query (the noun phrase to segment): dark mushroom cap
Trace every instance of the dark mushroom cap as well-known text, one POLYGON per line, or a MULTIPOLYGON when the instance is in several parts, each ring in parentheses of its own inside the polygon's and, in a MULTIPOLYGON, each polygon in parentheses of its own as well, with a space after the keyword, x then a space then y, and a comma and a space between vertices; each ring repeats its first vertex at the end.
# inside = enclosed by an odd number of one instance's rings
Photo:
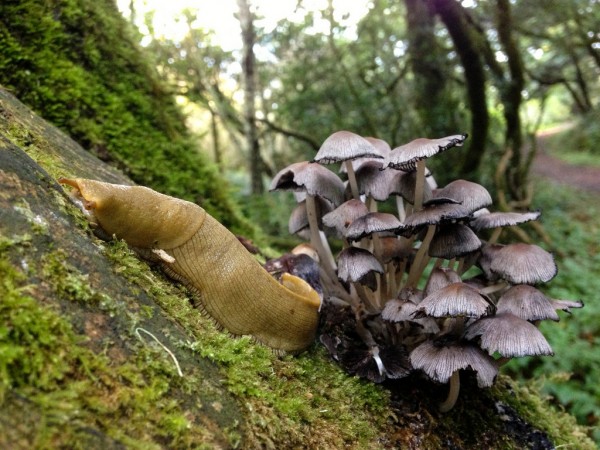
POLYGON ((471 340, 479 337, 481 347, 487 351, 491 355, 497 353, 505 357, 518 357, 540 355, 553 355, 552 349, 542 334, 535 325, 512 314, 506 312, 482 318, 471 324, 465 331, 465 338, 471 340))
MULTIPOLYGON (((384 171, 395 171, 395 175, 394 178, 390 184, 390 188, 389 195, 399 195, 406 201, 411 204, 414 204, 415 198, 416 176, 416 172, 406 172, 393 169, 387 169, 384 171)), ((425 202, 432 197, 432 190, 429 183, 425 183, 424 185, 423 198, 425 202)))
POLYGON ((383 273, 383 268, 375 256, 365 249, 354 247, 350 247, 341 251, 338 257, 338 277, 345 282, 359 282, 367 275, 372 272, 383 273))
POLYGON ((305 161, 304 162, 294 163, 278 172, 273 179, 270 186, 270 191, 279 190, 304 191, 309 195, 320 197, 330 201, 335 207, 343 202, 344 194, 344 185, 338 176, 326 168, 318 164, 305 161))
POLYGON ((408 240, 401 240, 394 236, 380 236, 381 250, 381 258, 383 263, 387 263, 393 260, 400 260, 409 257, 411 254, 413 249, 408 240))
POLYGON ((425 297, 440 289, 441 289, 453 283, 461 282, 461 277, 453 270, 449 268, 441 267, 435 267, 431 272, 425 287, 424 292, 425 297))
POLYGON ((482 245, 480 240, 470 228, 462 224, 448 224, 438 227, 438 228, 430 244, 428 251, 430 256, 439 258, 450 259, 463 256, 479 249, 482 245))
POLYGON ((540 247, 536 245, 520 243, 505 245, 494 255, 490 265, 491 272, 513 284, 529 284, 533 285, 542 282, 546 282, 554 278, 557 272, 557 267, 552 255, 540 247))
POLYGON ((492 198, 488 191, 482 186, 476 183, 464 180, 455 180, 447 185, 443 188, 435 191, 433 197, 449 198, 459 202, 464 206, 468 208, 470 212, 473 212, 487 206, 492 205, 492 198))
POLYGON ((506 226, 512 226, 536 220, 540 217, 541 213, 538 210, 533 212, 522 213, 514 212, 499 212, 478 214, 474 220, 470 221, 469 226, 476 231, 506 226))
POLYGON ((426 316, 439 318, 446 317, 482 317, 490 312, 491 306, 489 302, 475 289, 462 282, 456 282, 433 292, 423 299, 420 304, 415 317, 422 317, 426 316))
POLYGON ((419 138, 401 146, 393 149, 384 160, 384 167, 391 167, 407 171, 411 171, 415 170, 416 162, 430 157, 453 147, 462 145, 468 135, 454 135, 438 139, 419 138))
POLYGON ((351 223, 360 217, 369 213, 367 206, 359 200, 355 199, 351 199, 343 203, 334 210, 328 213, 323 216, 323 224, 331 228, 335 228, 340 235, 344 235, 345 231, 351 223))
POLYGON ((313 161, 322 164, 328 164, 351 160, 364 157, 375 158, 383 158, 383 155, 366 139, 354 133, 347 131, 338 131, 329 136, 323 143, 313 161))
POLYGON ((413 368, 422 370, 428 377, 437 382, 443 383, 447 383, 454 372, 463 369, 469 369, 475 371, 479 387, 488 387, 492 385, 498 373, 498 367, 495 361, 475 345, 469 343, 459 342, 450 342, 445 345, 437 343, 433 341, 426 341, 411 351, 410 360, 413 368))
POLYGON ((353 221, 346 230, 345 235, 346 238, 352 241, 356 241, 377 232, 386 232, 384 231, 394 232, 403 228, 404 226, 395 215, 387 213, 371 212, 353 221))
POLYGON ((528 285, 515 285, 509 289, 498 299, 497 306, 497 313, 507 312, 513 314, 522 319, 530 321, 546 320, 548 319, 558 321, 559 318, 551 301, 540 290, 528 285))

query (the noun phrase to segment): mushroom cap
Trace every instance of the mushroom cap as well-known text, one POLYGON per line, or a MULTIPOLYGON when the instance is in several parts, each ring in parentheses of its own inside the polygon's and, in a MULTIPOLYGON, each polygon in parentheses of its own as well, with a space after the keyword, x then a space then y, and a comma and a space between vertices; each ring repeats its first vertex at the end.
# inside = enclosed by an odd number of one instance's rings
POLYGON ((457 223, 455 224, 448 224, 438 227, 438 228, 430 244, 428 251, 430 256, 439 258, 450 259, 463 256, 479 249, 482 245, 480 240, 470 228, 462 224, 457 223))
MULTIPOLYGON (((295 234, 309 227, 309 225, 306 207, 306 200, 299 202, 293 210, 288 221, 288 229, 290 234, 295 234)), ((321 228, 321 217, 325 214, 331 211, 331 207, 330 203, 316 196, 317 220, 321 228)))
POLYGON ((374 233, 387 231, 394 232, 405 227, 394 214, 375 212, 370 212, 358 218, 352 222, 345 232, 345 237, 352 241, 356 241, 374 233))
POLYGON ((447 286, 453 283, 462 282, 461 278, 458 273, 453 270, 449 268, 443 267, 435 267, 431 272, 425 287, 424 292, 425 297, 426 297, 434 292, 447 286))
POLYGON ((408 240, 401 240, 394 236, 380 236, 381 252, 381 259, 383 263, 387 263, 393 260, 400 260, 406 258, 412 254, 412 247, 408 240))
POLYGON ((557 267, 552 255, 537 245, 521 243, 507 245, 498 250, 495 254, 490 264, 490 271, 513 284, 535 284, 551 280, 557 274, 557 267))
POLYGON ((371 160, 364 163, 355 171, 359 193, 370 196, 378 201, 384 201, 389 197, 391 192, 395 190, 395 184, 398 184, 399 179, 397 177, 399 172, 392 170, 381 170, 382 166, 381 161, 371 160))
POLYGON ((506 246, 502 244, 493 244, 485 243, 481 248, 479 257, 477 261, 477 264, 481 269, 485 277, 489 281, 494 281, 498 279, 498 275, 491 271, 491 266, 492 262, 500 250, 506 246))
POLYGON ((561 310, 570 313, 570 308, 582 308, 584 305, 581 300, 572 301, 574 300, 551 299, 553 306, 556 310, 561 310))
MULTIPOLYGON (((399 195, 406 201, 411 204, 414 204, 415 197, 416 177, 416 172, 406 172, 388 168, 383 171, 390 171, 395 174, 394 178, 390 184, 390 188, 389 195, 399 195)), ((423 200, 426 201, 432 197, 432 190, 429 183, 424 183, 423 200)))
POLYGON ((401 146, 395 148, 384 158, 384 167, 391 167, 407 171, 411 171, 415 170, 416 162, 427 158, 456 146, 461 146, 467 137, 466 133, 465 135, 454 135, 438 139, 419 138, 401 146))
POLYGON ((463 369, 469 369, 475 371, 479 387, 488 387, 492 385, 498 373, 498 367, 496 362, 475 345, 463 342, 451 342, 445 345, 430 340, 424 342, 413 350, 410 354, 410 360, 413 368, 422 370, 428 377, 437 382, 447 383, 454 372, 463 369))
POLYGON ((482 186, 476 183, 460 179, 451 182, 443 188, 435 191, 433 197, 449 198, 459 202, 464 206, 468 208, 471 213, 492 204, 492 198, 488 191, 482 186))
POLYGON ((336 206, 342 203, 344 198, 344 185, 340 178, 328 169, 318 164, 305 161, 294 163, 279 171, 272 180, 269 191, 280 190, 304 191, 309 195, 321 197, 327 200, 336 206))
POLYGON ((497 353, 505 357, 518 357, 540 355, 552 355, 553 352, 550 346, 542 334, 535 325, 512 314, 506 312, 482 318, 471 324, 465 331, 465 338, 470 340, 480 337, 480 346, 491 354, 497 353))
POLYGON ((414 212, 406 218, 404 223, 406 227, 415 228, 427 225, 431 225, 453 220, 461 219, 469 216, 470 212, 467 208, 460 204, 448 203, 444 203, 442 204, 429 204, 419 211, 414 212))
POLYGON ((323 216, 323 224, 331 228, 335 228, 340 235, 343 235, 350 224, 360 217, 369 213, 367 206, 361 201, 354 198, 343 203, 334 210, 328 213, 323 216))
POLYGON ((462 282, 456 282, 433 292, 422 300, 416 313, 415 317, 422 317, 426 316, 439 318, 448 317, 473 317, 477 318, 489 314, 491 307, 490 303, 475 289, 462 282))
POLYGON ((470 221, 469 226, 476 231, 505 226, 512 226, 531 221, 536 220, 540 217, 541 212, 537 211, 523 213, 513 212, 497 212, 489 213, 489 210, 488 213, 478 214, 474 220, 470 221))
POLYGON ((409 322, 414 323, 423 328, 423 333, 434 334, 439 333, 440 329, 435 320, 435 319, 429 317, 419 318, 415 318, 414 314, 417 308, 417 304, 411 300, 400 298, 388 301, 381 313, 381 318, 387 321, 396 323, 401 322, 409 322))
POLYGON ((322 164, 329 164, 367 157, 372 158, 383 158, 384 156, 366 139, 354 133, 347 131, 338 131, 329 136, 323 143, 313 161, 322 164))
POLYGON ((559 317, 552 302, 539 290, 529 285, 515 285, 509 289, 498 299, 497 306, 497 313, 510 313, 524 320, 533 321, 550 319, 558 322, 559 317))
POLYGON ((375 256, 370 252, 368 250, 356 247, 349 247, 342 250, 338 257, 338 277, 345 282, 359 282, 367 275, 372 272, 383 273, 383 268, 375 256))

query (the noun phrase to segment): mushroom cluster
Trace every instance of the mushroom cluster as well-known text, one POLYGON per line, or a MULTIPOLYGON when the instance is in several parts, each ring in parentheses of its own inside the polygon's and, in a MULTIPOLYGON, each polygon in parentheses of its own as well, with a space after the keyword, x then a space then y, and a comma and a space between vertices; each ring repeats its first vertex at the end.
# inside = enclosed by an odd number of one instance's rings
POLYGON ((440 189, 426 166, 426 159, 464 143, 467 135, 455 135, 437 139, 420 138, 393 149, 381 139, 363 137, 347 131, 338 131, 325 140, 313 161, 295 163, 278 172, 271 184, 270 191, 289 190, 294 192, 298 203, 290 218, 289 229, 309 241, 318 264, 311 278, 323 294, 323 307, 333 309, 336 324, 324 330, 319 338, 332 356, 350 372, 377 382, 404 377, 414 371, 420 371, 433 381, 450 385, 448 397, 440 406, 441 411, 449 411, 458 399, 460 370, 474 371, 479 387, 491 387, 501 364, 514 357, 552 354, 552 349, 537 327, 540 320, 558 320, 557 310, 567 311, 583 306, 582 302, 550 299, 534 286, 552 279, 558 272, 553 255, 533 244, 515 243, 504 245, 497 243, 503 229, 540 218, 540 212, 490 212, 492 197, 482 185, 459 179, 440 189), (325 166, 338 163, 346 181, 325 166), (330 248, 339 248, 335 256, 330 248))

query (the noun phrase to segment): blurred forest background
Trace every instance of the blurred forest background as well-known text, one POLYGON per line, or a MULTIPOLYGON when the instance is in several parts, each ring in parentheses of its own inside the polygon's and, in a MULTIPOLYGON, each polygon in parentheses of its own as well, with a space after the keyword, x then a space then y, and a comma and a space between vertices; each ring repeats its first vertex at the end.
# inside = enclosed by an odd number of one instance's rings
POLYGON ((559 274, 547 290, 553 298, 583 299, 586 307, 545 330, 557 358, 530 358, 510 364, 505 370, 529 383, 533 383, 576 416, 580 423, 595 427, 594 436, 599 443, 600 388, 594 375, 600 365, 600 203, 597 191, 585 191, 531 176, 536 154, 541 151, 570 164, 600 168, 600 3, 596 0, 419 0, 323 1, 261 2, 250 0, 172 2, 151 2, 142 0, 102 1, 72 0, 68 2, 2 2, 3 17, 28 17, 26 21, 2 24, 0 82, 99 157, 126 169, 134 180, 166 192, 201 202, 236 231, 272 237, 270 242, 283 248, 293 241, 275 239, 287 234, 287 219, 293 203, 265 192, 272 175, 290 163, 313 158, 323 140, 337 129, 385 139, 393 148, 417 137, 435 138, 458 133, 469 133, 467 144, 430 163, 439 184, 458 177, 483 183, 496 197, 496 207, 503 210, 542 209, 543 230, 525 226, 525 234, 512 238, 542 240, 558 257, 559 274), (132 78, 140 56, 113 51, 121 40, 134 40, 157 69, 142 80, 132 78), (105 30, 106 40, 98 40, 94 15, 118 6, 131 26, 127 29, 115 23, 105 30), (161 106, 136 102, 136 91, 153 91, 157 97, 174 97, 179 116, 161 106), (66 42, 70 53, 55 52, 61 44, 52 35, 55 22, 79 39, 66 42), (142 116, 171 137, 169 146, 157 136, 145 134, 142 116), (56 3, 65 3, 61 17, 49 18, 45 13, 56 3), (538 132, 558 127, 562 131, 548 135, 539 147, 538 132), (86 78, 85 67, 95 67, 101 81, 86 78), (124 109, 114 106, 125 99, 130 106, 124 109), (142 141, 146 150, 135 153, 142 141))

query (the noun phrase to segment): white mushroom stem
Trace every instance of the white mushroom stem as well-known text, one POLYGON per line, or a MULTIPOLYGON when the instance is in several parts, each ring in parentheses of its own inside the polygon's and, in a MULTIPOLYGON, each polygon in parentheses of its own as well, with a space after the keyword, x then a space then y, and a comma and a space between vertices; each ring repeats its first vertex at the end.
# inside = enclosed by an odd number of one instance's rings
POLYGON ((418 211, 422 209, 424 192, 425 174, 426 164, 424 159, 416 162, 416 167, 417 173, 415 185, 414 204, 414 211, 418 211))
POLYGON ((404 222, 406 218, 406 211, 404 207, 404 201, 402 197, 398 195, 396 197, 396 205, 398 213, 398 217, 401 222, 404 222))
POLYGON ((306 199, 306 207, 311 239, 311 243, 316 250, 323 266, 327 274, 332 281, 337 280, 337 276, 335 272, 335 264, 333 256, 329 247, 324 245, 318 225, 315 197, 313 195, 307 194, 306 199))
POLYGON ((449 384, 449 390, 448 395, 445 401, 439 405, 439 410, 444 413, 450 411, 454 406, 458 398, 459 393, 460 389, 460 384, 459 371, 455 371, 451 376, 449 384))
POLYGON ((485 295, 489 295, 500 291, 503 290, 509 286, 507 282, 503 281, 500 281, 502 282, 496 284, 485 287, 486 288, 479 289, 479 293, 485 295))
POLYGON ((344 163, 348 177, 348 180, 353 198, 360 200, 360 196, 356 177, 355 172, 353 168, 351 160, 344 161, 344 163))
POLYGON ((412 264, 407 282, 407 287, 416 287, 418 281, 422 273, 422 262, 428 251, 429 245, 434 235, 436 227, 435 225, 429 225, 426 235, 421 244, 412 264))

